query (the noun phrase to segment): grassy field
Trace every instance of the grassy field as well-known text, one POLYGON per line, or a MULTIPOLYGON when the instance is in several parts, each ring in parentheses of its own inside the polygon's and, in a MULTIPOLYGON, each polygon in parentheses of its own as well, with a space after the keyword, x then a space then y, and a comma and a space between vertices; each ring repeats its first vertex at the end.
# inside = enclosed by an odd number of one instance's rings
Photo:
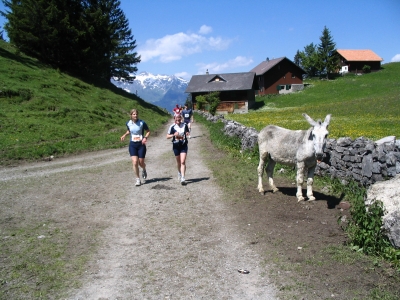
POLYGON ((381 71, 360 76, 351 74, 332 80, 305 80, 306 87, 303 91, 293 94, 257 97, 256 109, 247 114, 229 114, 226 118, 235 120, 246 126, 253 127, 260 130, 270 123, 291 129, 308 129, 308 124, 302 116, 302 113, 306 113, 315 119, 324 119, 327 114, 333 114, 329 129, 331 138, 347 137, 356 138, 361 136, 376 140, 386 136, 394 135, 400 138, 400 63, 383 64, 381 71))
POLYGON ((16 161, 41 159, 52 155, 57 156, 80 152, 121 147, 120 137, 126 130, 125 123, 129 118, 129 111, 133 108, 139 109, 140 117, 147 122, 151 130, 156 129, 170 118, 170 114, 166 111, 145 101, 110 84, 99 84, 78 79, 56 70, 20 53, 8 43, 0 40, 0 100, 1 104, 0 117, 0 165, 8 164, 16 161))

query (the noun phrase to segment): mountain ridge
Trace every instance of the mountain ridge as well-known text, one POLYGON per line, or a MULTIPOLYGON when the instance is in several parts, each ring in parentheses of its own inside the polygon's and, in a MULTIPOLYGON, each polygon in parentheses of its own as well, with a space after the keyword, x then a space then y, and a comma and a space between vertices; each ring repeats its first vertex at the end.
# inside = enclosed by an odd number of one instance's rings
POLYGON ((138 74, 133 82, 128 82, 124 80, 118 80, 112 77, 111 81, 114 85, 130 93, 135 94, 146 101, 170 111, 174 108, 176 104, 184 105, 188 96, 185 92, 189 82, 182 78, 172 75, 153 74, 148 72, 142 72, 138 74))

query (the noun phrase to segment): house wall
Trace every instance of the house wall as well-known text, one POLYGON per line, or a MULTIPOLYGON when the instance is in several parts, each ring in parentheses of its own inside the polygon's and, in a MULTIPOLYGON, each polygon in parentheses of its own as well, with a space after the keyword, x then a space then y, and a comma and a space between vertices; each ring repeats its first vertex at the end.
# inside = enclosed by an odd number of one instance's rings
POLYGON ((294 67, 289 61, 283 60, 278 64, 271 69, 266 73, 262 75, 258 75, 256 79, 259 85, 259 89, 258 95, 274 94, 278 94, 280 92, 277 88, 278 85, 284 85, 301 84, 303 83, 301 71, 294 67))
POLYGON ((371 71, 377 71, 381 69, 381 62, 371 61, 363 61, 361 62, 347 62, 349 67, 349 72, 352 72, 363 73, 363 68, 365 65, 369 65, 371 67, 371 71))
MULTIPOLYGON (((221 101, 217 109, 216 113, 220 114, 233 113, 243 113, 248 111, 248 109, 255 105, 255 97, 254 90, 242 90, 238 91, 221 91, 219 97, 221 101)), ((194 109, 198 109, 197 106, 196 100, 195 100, 197 96, 207 94, 207 92, 200 92, 198 93, 192 93, 192 98, 194 109)))
POLYGON ((381 69, 381 62, 379 61, 346 61, 342 56, 340 60, 340 64, 343 68, 343 66, 348 66, 348 72, 364 73, 363 72, 363 68, 365 65, 369 65, 371 67, 371 71, 377 71, 381 69))

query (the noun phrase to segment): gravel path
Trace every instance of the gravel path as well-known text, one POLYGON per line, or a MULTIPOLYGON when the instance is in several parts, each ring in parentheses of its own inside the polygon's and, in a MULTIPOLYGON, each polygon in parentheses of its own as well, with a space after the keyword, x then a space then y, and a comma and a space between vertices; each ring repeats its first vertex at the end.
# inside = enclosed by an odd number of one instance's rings
POLYGON ((39 197, 46 207, 55 206, 46 212, 61 222, 70 222, 70 228, 77 233, 84 228, 85 233, 92 225, 101 230, 98 250, 90 261, 81 280, 83 285, 79 290, 70 290, 70 299, 275 299, 275 290, 267 276, 267 271, 258 254, 249 247, 245 237, 240 235, 238 228, 212 175, 202 159, 203 145, 209 142, 201 125, 195 123, 189 146, 186 178, 188 183, 185 187, 179 184, 170 140, 165 139, 168 123, 158 136, 152 135, 148 143, 147 162, 148 181, 140 187, 134 186, 133 172, 127 148, 91 153, 79 156, 0 170, 0 181, 26 180, 47 190, 39 197), (237 269, 248 269, 250 274, 240 274, 237 269), (55 198, 64 204, 57 206, 55 198), (66 184, 53 184, 61 181, 66 184))

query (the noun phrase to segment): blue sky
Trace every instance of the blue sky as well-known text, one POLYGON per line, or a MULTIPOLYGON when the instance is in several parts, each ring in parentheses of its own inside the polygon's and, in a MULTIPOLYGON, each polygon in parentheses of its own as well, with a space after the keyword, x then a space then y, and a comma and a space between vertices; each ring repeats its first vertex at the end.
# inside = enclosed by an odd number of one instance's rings
MULTIPOLYGON (((329 29, 338 49, 370 49, 384 59, 383 64, 400 60, 400 0, 337 0, 333 1, 319 0, 288 0, 284 1, 254 0, 241 1, 237 0, 190 0, 161 0, 143 1, 121 0, 121 8, 129 21, 137 46, 136 50, 143 60, 137 65, 139 73, 145 71, 155 74, 176 75, 189 80, 193 74, 205 74, 207 68, 210 73, 229 73, 249 71, 268 57, 271 59, 285 56, 292 60, 297 50, 303 50, 309 43, 319 44, 324 25, 329 29)), ((6 21, 0 17, 0 27, 6 21)), ((0 10, 5 9, 0 1, 0 10)))

